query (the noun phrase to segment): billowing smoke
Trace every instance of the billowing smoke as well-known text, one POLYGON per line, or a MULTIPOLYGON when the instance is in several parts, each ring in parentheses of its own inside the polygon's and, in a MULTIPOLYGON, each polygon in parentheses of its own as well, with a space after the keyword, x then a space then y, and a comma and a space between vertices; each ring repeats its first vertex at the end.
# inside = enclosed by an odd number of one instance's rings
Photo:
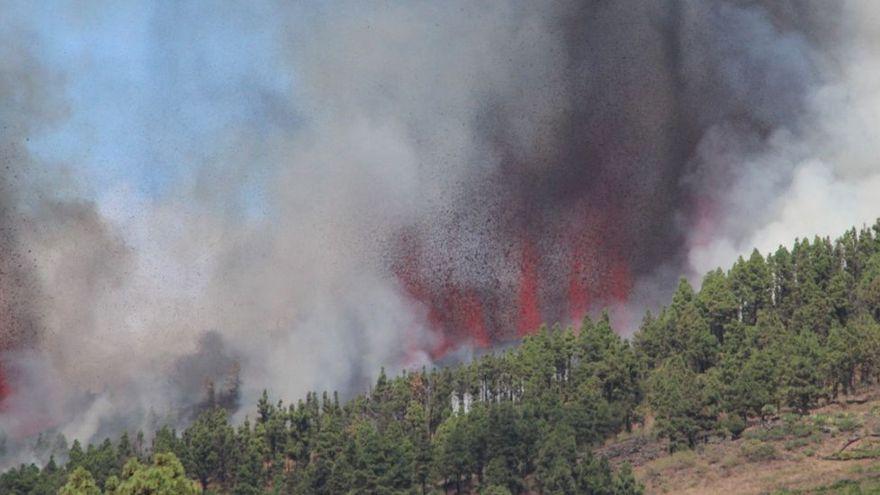
MULTIPOLYGON (((831 234, 880 215, 880 168, 875 163, 880 112, 880 69, 874 57, 880 38, 880 10, 867 1, 652 0, 499 2, 405 2, 265 3, 244 8, 232 3, 209 9, 180 4, 148 8, 149 70, 168 72, 168 86, 130 93, 132 119, 148 120, 143 138, 152 157, 182 170, 161 192, 147 195, 121 180, 96 194, 77 174, 77 163, 48 163, 27 144, 70 118, 65 81, 90 77, 90 64, 76 73, 55 72, 28 30, 28 9, 20 7, 0 24, 0 312, 0 427, 14 444, 46 427, 83 439, 170 422, 184 422, 208 404, 236 410, 265 388, 292 400, 311 388, 360 392, 383 365, 392 369, 429 364, 452 352, 504 343, 532 331, 540 322, 565 322, 608 306, 622 331, 632 331, 642 311, 666 300, 680 274, 695 276, 757 246, 766 250, 800 235, 831 234), (258 78, 200 79, 197 73, 239 60, 228 53, 260 36, 262 50, 246 54, 271 73, 289 74, 291 84, 267 85, 258 78), (223 120, 222 107, 245 94, 244 116, 195 132, 187 128, 191 100, 217 101, 209 120, 223 120)), ((84 32, 116 6, 109 4, 68 13, 84 32)))

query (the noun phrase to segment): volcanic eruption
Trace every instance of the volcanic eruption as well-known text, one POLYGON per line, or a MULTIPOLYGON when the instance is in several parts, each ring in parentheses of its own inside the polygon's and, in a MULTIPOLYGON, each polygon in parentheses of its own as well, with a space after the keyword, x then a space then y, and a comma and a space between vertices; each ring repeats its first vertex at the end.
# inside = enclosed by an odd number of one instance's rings
POLYGON ((210 394, 231 409, 255 401, 264 387, 291 401, 314 389, 361 392, 381 369, 427 366, 519 339, 546 322, 566 324, 607 307, 618 332, 631 333, 646 310, 666 301, 681 275, 694 279, 756 246, 765 251, 799 236, 836 233, 844 226, 874 221, 879 207, 876 136, 880 99, 875 2, 852 0, 611 0, 376 2, 226 4, 210 11, 197 4, 133 2, 131 15, 116 17, 100 9, 64 10, 78 22, 57 26, 65 16, 31 12, 31 3, 15 1, 0 29, 0 386, 0 430, 30 434, 32 418, 82 440, 160 422, 185 422, 210 394))
POLYGON ((548 53, 527 53, 502 47, 482 61, 488 65, 510 63, 511 78, 502 86, 485 88, 486 95, 472 115, 478 154, 465 160, 490 160, 494 168, 475 162, 442 210, 405 227, 392 251, 392 266, 410 295, 428 307, 429 320, 442 337, 433 355, 441 354, 457 341, 485 346, 533 332, 541 322, 570 322, 597 308, 609 307, 630 327, 639 317, 625 317, 625 307, 637 282, 652 277, 660 267, 685 267, 689 244, 698 224, 708 228, 720 193, 702 181, 733 173, 701 157, 706 138, 724 130, 726 139, 744 154, 758 153, 775 128, 797 125, 812 80, 816 78, 810 37, 828 36, 828 32, 801 32, 806 25, 822 24, 819 15, 835 16, 833 9, 799 3, 742 5, 737 2, 554 2, 551 9, 522 7, 504 26, 507 43, 540 25, 538 42, 548 53), (771 36, 768 41, 795 48, 785 59, 768 59, 758 50, 750 51, 749 31, 771 36), (748 82, 729 72, 732 65, 749 71, 748 82))

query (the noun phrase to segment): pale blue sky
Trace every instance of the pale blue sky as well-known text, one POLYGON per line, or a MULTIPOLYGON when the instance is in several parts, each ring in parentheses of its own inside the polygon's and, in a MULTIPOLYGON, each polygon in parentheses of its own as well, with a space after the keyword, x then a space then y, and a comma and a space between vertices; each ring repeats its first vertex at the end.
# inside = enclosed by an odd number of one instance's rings
POLYGON ((149 196, 158 196, 201 164, 221 138, 242 129, 255 134, 293 128, 298 121, 290 100, 295 75, 283 52, 290 32, 283 32, 285 19, 276 15, 270 2, 154 2, 142 1, 98 2, 13 1, 0 29, 11 29, 28 40, 29 50, 48 71, 61 76, 63 83, 58 85, 70 113, 46 133, 31 137, 30 148, 37 157, 70 165, 97 196, 123 182, 149 196))

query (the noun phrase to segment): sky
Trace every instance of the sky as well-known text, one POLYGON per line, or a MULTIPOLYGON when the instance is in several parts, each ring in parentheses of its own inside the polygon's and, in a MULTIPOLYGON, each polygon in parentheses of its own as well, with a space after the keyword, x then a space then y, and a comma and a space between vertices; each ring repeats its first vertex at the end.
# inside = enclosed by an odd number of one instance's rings
POLYGON ((114 2, 114 8, 102 8, 100 2, 14 2, 12 19, 18 18, 17 29, 49 73, 62 79, 68 114, 53 127, 30 141, 30 152, 47 163, 70 167, 80 182, 84 193, 99 201, 121 188, 150 198, 162 196, 193 174, 210 148, 227 129, 247 128, 256 133, 268 133, 297 124, 296 113, 288 101, 295 81, 293 71, 276 63, 279 32, 276 23, 266 22, 268 3, 224 4, 222 9, 189 2, 114 2))
POLYGON ((803 236, 839 234, 851 225, 872 224, 880 209, 877 131, 880 115, 879 5, 872 0, 750 0, 480 1, 466 0, 200 1, 0 1, 0 134, 0 222, 0 269, 20 276, 0 278, 0 332, 0 374, 16 378, 0 396, 0 430, 35 432, 30 418, 41 414, 71 437, 90 438, 136 422, 159 403, 178 411, 192 406, 207 379, 223 383, 236 361, 245 404, 266 388, 289 400, 312 390, 361 391, 380 370, 429 364, 455 346, 490 345, 532 330, 537 317, 553 322, 610 306, 622 333, 634 332, 644 310, 666 302, 683 274, 698 284, 705 271, 730 264, 756 246, 764 252, 803 236), (202 370, 182 377, 179 369, 202 370))

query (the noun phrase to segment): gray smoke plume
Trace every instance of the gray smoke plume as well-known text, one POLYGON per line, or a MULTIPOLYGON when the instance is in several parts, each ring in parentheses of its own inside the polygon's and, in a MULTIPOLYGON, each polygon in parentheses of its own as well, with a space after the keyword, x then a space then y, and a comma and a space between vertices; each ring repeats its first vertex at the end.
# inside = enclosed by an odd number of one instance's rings
MULTIPOLYGON (((0 24, 0 250, 0 340, 3 392, 0 426, 15 443, 46 427, 86 440, 120 431, 186 421, 206 404, 249 405, 264 387, 290 400, 313 388, 360 392, 381 367, 421 366, 460 346, 491 345, 512 339, 538 321, 565 321, 585 311, 612 306, 622 331, 631 331, 643 309, 665 301, 679 275, 697 276, 756 246, 766 250, 799 235, 830 234, 875 218, 880 210, 880 170, 875 136, 880 120, 879 72, 875 57, 880 35, 879 9, 866 1, 650 0, 518 2, 452 2, 264 3, 247 10, 230 3, 207 9, 182 5, 157 7, 152 14, 157 68, 198 69, 199 40, 217 29, 273 30, 272 70, 293 73, 297 83, 287 91, 243 81, 210 82, 161 97, 250 95, 251 124, 214 131, 207 146, 172 155, 194 170, 157 198, 146 198, 123 186, 93 202, 66 165, 42 163, 28 152, 27 142, 66 117, 63 78, 18 40, 25 21, 14 17, 0 24)), ((164 129, 178 115, 158 113, 150 133, 158 156, 189 144, 164 129)))

